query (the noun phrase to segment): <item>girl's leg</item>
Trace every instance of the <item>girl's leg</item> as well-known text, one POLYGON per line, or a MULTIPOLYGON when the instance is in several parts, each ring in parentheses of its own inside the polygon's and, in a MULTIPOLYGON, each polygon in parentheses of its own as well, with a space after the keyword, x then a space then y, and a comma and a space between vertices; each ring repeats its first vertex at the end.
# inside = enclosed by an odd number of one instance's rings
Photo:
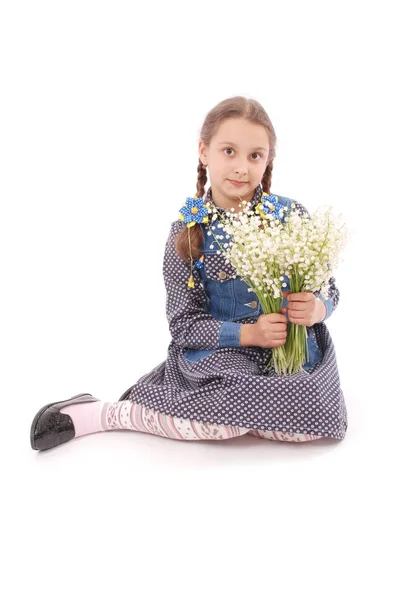
POLYGON ((149 433, 172 439, 192 441, 201 440, 222 440, 249 434, 259 438, 285 442, 305 442, 319 439, 324 436, 280 432, 280 431, 251 430, 242 427, 208 423, 171 416, 145 407, 137 403, 129 401, 123 401, 112 403, 105 403, 99 402, 75 404, 62 408, 60 412, 70 415, 74 423, 75 437, 97 432, 111 430, 127 429, 149 433))
POLYGON ((255 429, 247 432, 250 434, 262 438, 276 441, 295 442, 305 442, 314 440, 322 438, 323 436, 316 435, 310 434, 290 433, 277 431, 268 431, 255 429))
POLYGON ((145 407, 140 404, 130 401, 121 401, 108 405, 104 410, 102 416, 102 423, 105 429, 130 429, 179 440, 223 440, 247 434, 249 429, 235 426, 219 425, 171 416, 155 410, 145 407))
POLYGON ((131 401, 120 401, 113 403, 104 403, 100 402, 73 404, 62 408, 60 412, 70 415, 74 425, 75 437, 101 431, 126 429, 145 432, 173 439, 190 441, 203 440, 223 440, 247 434, 250 430, 242 427, 214 424, 188 419, 184 419, 164 414, 131 401))

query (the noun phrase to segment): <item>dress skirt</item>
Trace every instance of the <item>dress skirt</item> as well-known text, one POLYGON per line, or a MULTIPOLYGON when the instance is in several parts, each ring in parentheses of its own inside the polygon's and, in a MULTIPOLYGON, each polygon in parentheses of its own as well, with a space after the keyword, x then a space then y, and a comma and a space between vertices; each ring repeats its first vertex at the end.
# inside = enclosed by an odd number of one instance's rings
POLYGON ((326 324, 322 322, 313 325, 316 341, 323 357, 306 372, 299 372, 293 375, 277 375, 272 366, 266 367, 272 352, 271 348, 249 347, 227 347, 197 352, 195 359, 172 340, 168 346, 167 359, 141 377, 121 396, 120 401, 130 401, 169 417, 194 420, 201 423, 244 428, 266 433, 265 437, 278 432, 285 436, 301 435, 305 439, 315 439, 320 436, 343 440, 347 427, 347 411, 340 383, 334 344, 326 324))

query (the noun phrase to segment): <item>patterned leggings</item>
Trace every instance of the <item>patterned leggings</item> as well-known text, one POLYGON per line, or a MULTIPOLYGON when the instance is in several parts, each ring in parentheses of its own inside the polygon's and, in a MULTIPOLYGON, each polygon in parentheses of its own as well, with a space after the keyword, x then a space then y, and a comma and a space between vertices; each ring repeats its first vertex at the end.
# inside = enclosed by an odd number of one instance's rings
POLYGON ((276 441, 291 442, 304 442, 318 439, 325 436, 296 433, 289 433, 277 431, 270 431, 218 424, 213 424, 171 416, 128 400, 111 403, 104 403, 102 411, 102 426, 104 430, 129 429, 148 433, 172 439, 189 441, 204 440, 222 440, 249 434, 257 437, 276 441))

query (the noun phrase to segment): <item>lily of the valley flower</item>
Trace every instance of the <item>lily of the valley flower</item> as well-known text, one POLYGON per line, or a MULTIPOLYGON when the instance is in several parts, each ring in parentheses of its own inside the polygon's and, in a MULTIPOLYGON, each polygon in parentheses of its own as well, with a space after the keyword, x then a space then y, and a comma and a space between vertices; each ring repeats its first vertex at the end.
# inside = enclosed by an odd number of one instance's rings
MULTIPOLYGON (((257 216, 251 207, 238 215, 228 215, 221 219, 225 235, 211 233, 228 263, 232 264, 243 281, 249 286, 247 290, 255 293, 265 314, 280 313, 284 292, 289 291, 295 293, 303 291, 314 293, 318 290, 326 299, 333 270, 338 265, 340 252, 345 246, 347 239, 347 230, 341 218, 332 214, 331 207, 326 210, 322 207, 310 215, 297 210, 294 201, 289 208, 278 202, 277 196, 263 193, 263 201, 258 205, 257 216), (270 226, 266 227, 260 222, 265 219, 270 221, 270 226), (224 237, 232 240, 225 243, 224 237)), ((307 326, 289 322, 286 344, 273 349, 271 359, 267 366, 273 365, 277 374, 293 374, 302 370, 308 348, 307 341, 307 326)))

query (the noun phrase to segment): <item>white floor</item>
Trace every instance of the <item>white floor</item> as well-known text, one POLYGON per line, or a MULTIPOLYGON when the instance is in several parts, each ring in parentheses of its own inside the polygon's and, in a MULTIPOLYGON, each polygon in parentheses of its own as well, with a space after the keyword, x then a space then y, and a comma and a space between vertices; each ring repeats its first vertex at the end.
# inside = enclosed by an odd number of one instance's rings
MULTIPOLYGON (((28 437, 31 420, 42 404, 86 391, 98 397, 97 390, 81 384, 74 387, 72 370, 59 385, 61 393, 51 396, 45 385, 41 402, 38 383, 30 388, 22 380, 5 409, 3 431, 3 540, 8 579, 15 595, 29 583, 33 598, 137 597, 147 599, 168 595, 177 598, 238 598, 253 593, 267 597, 272 593, 285 597, 365 597, 370 593, 395 598, 397 552, 390 549, 398 515, 394 485, 399 476, 398 464, 391 474, 391 454, 384 463, 382 452, 387 451, 386 435, 368 429, 369 408, 375 399, 355 378, 355 367, 350 369, 345 336, 334 333, 349 421, 347 435, 343 441, 325 440, 301 444, 281 443, 246 436, 226 441, 179 442, 139 432, 119 431, 83 436, 44 453, 31 450, 28 437)), ((122 385, 114 397, 102 398, 114 402, 125 389, 122 385)))

